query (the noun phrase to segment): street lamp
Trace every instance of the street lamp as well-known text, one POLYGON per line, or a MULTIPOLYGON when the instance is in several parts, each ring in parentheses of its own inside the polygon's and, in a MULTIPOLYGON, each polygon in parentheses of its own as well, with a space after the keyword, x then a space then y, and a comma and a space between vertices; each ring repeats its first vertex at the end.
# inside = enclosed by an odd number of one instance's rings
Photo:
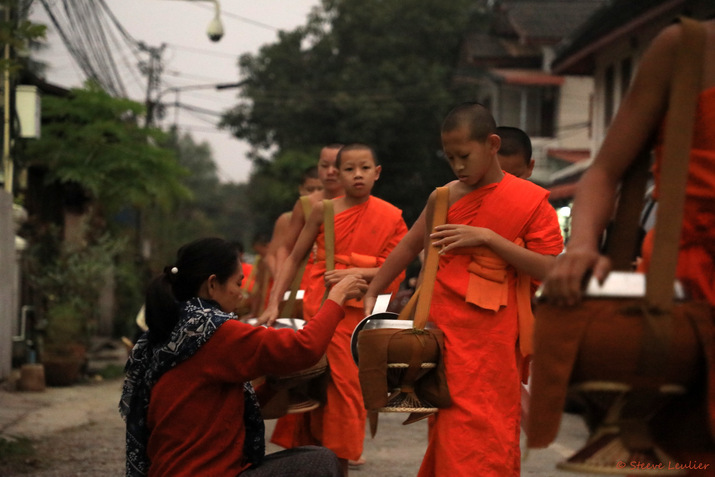
POLYGON ((210 40, 214 42, 218 42, 222 38, 224 34, 224 30, 220 18, 220 5, 218 0, 180 0, 183 1, 207 1, 213 3, 215 8, 215 12, 214 17, 209 24, 207 28, 207 34, 210 40))

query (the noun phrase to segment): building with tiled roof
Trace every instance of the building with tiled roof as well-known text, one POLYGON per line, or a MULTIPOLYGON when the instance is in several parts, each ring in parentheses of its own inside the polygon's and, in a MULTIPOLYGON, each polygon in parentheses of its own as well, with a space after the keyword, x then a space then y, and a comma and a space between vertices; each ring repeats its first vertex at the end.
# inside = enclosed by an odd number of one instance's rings
MULTIPOLYGON (((676 20, 681 14, 701 19, 715 17, 715 0, 613 0, 608 6, 597 12, 562 43, 552 64, 553 73, 561 75, 582 75, 594 78, 594 93, 592 123, 592 134, 590 143, 591 155, 595 155, 625 94, 642 55, 652 39, 666 26, 676 20)), ((586 168, 582 165, 561 172, 555 179, 563 183, 577 179, 586 168)))
POLYGON ((593 80, 587 77, 553 74, 549 68, 557 46, 596 11, 607 4, 607 0, 499 0, 482 2, 481 6, 489 12, 487 25, 484 29, 466 34, 462 47, 456 78, 461 85, 473 86, 476 99, 489 107, 500 125, 519 127, 527 132, 532 139, 536 166, 531 180, 546 185, 552 173, 571 164, 549 151, 578 151, 573 155, 566 153, 566 157, 585 159, 583 152, 589 145, 590 106, 593 93, 593 80))

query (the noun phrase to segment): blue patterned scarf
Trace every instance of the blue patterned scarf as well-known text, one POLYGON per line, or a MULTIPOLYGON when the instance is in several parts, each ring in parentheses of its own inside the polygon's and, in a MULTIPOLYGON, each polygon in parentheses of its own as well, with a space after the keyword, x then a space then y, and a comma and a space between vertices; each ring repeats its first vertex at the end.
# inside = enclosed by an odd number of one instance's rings
MULTIPOLYGON (((147 476, 150 463, 146 454, 149 432, 146 422, 150 394, 153 386, 165 372, 194 355, 211 337, 218 328, 228 320, 235 319, 235 315, 223 312, 214 301, 193 298, 181 305, 180 318, 169 339, 162 344, 151 346, 145 333, 138 341, 131 353, 125 369, 126 375, 119 407, 120 413, 126 422, 126 477, 147 476)), ((244 421, 246 432, 243 454, 252 465, 259 465, 265 455, 264 424, 257 399, 250 382, 244 382, 245 405, 244 410, 244 421)))

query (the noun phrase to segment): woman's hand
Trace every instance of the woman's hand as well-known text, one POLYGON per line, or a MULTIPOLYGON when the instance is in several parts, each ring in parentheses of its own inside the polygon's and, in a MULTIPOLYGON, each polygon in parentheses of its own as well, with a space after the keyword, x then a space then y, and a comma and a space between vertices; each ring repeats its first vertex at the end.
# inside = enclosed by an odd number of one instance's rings
POLYGON ((440 248, 440 254, 445 253, 455 248, 462 247, 472 247, 484 245, 488 245, 488 243, 494 234, 492 230, 486 228, 469 226, 462 224, 446 224, 435 227, 434 231, 430 236, 433 246, 440 248))
POLYGON ((334 285, 331 289, 327 297, 342 306, 347 299, 360 298, 367 291, 368 285, 365 280, 353 274, 348 274, 334 285))
POLYGON ((341 269, 337 270, 326 271, 324 275, 324 279, 326 287, 328 288, 338 283, 344 278, 348 276, 355 276, 359 278, 363 278, 359 268, 349 268, 347 269, 341 269))
POLYGON ((610 261, 607 257, 600 255, 596 249, 584 247, 582 248, 571 248, 559 255, 543 281, 542 296, 546 301, 554 304, 572 306, 579 303, 588 280, 592 276, 597 279, 599 283, 603 283, 610 270, 610 261))

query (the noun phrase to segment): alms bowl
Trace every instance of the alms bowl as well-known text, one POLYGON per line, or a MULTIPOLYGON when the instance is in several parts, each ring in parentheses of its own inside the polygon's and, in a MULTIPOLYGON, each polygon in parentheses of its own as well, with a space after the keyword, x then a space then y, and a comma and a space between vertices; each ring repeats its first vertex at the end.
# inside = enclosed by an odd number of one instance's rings
MULTIPOLYGON (((359 332, 363 330, 378 329, 411 329, 413 326, 413 320, 402 320, 398 319, 398 314, 391 312, 383 312, 370 315, 360 321, 354 330, 351 337, 351 349, 352 357, 357 365, 359 362, 357 341, 359 332)), ((428 322, 425 327, 427 329, 434 328, 433 324, 428 322)))

